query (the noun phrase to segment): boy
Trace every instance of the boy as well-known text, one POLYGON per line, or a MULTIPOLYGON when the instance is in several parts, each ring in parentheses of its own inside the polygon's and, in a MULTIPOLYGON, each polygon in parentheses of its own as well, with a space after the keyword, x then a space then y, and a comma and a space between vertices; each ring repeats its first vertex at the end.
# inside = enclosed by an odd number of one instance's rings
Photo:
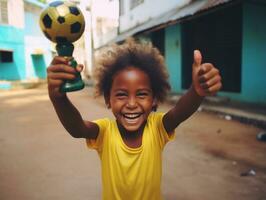
MULTIPOLYGON (((155 112, 159 102, 163 102, 170 87, 167 80, 168 76, 163 57, 156 48, 149 44, 139 44, 132 41, 128 41, 121 45, 115 45, 111 48, 106 50, 98 60, 98 65, 96 66, 95 75, 96 82, 95 86, 97 95, 103 94, 107 107, 111 109, 115 117, 115 120, 106 119, 100 119, 92 122, 83 120, 79 112, 71 103, 65 94, 59 92, 59 87, 65 79, 71 80, 75 78, 75 70, 67 65, 67 60, 61 57, 55 57, 48 69, 48 86, 49 96, 53 104, 57 114, 62 124, 71 135, 76 138, 85 138, 89 147, 96 149, 101 160, 103 193, 103 199, 119 200, 162 199, 160 187, 161 186, 162 160, 162 151, 166 143, 174 137, 175 128, 195 112, 206 95, 214 95, 221 87, 221 78, 217 69, 210 63, 202 63, 201 53, 197 50, 194 51, 194 60, 192 74, 193 83, 189 90, 180 99, 175 106, 166 113, 159 113, 155 112)), ((76 70, 81 71, 83 66, 78 66, 76 70)))

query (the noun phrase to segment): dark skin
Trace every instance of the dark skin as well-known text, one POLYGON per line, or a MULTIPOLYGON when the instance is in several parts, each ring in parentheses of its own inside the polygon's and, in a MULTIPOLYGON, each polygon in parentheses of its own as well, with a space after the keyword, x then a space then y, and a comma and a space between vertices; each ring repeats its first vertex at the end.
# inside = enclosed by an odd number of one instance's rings
POLYGON ((123 140, 123 141, 128 147, 133 148, 137 148, 141 146, 142 144, 142 137, 144 128, 146 123, 143 123, 139 130, 136 132, 129 132, 120 124, 118 124, 119 131, 123 140))
MULTIPOLYGON (((129 66, 114 75, 110 93, 110 97, 106 97, 106 104, 112 111, 117 120, 117 124, 122 138, 125 144, 133 148, 141 147, 142 141, 142 137, 147 118, 157 101, 151 89, 150 79, 146 73, 133 66, 129 66)), ((61 122, 67 131, 75 138, 81 138, 96 139, 98 135, 99 129, 98 125, 92 122, 83 120, 79 112, 64 93, 59 93, 59 88, 65 79, 72 80, 76 71, 82 71, 83 66, 79 65, 76 70, 72 68, 68 65, 68 60, 62 57, 55 57, 47 70, 48 74, 48 90, 51 101, 61 122)), ((195 112, 203 100, 204 96, 215 94, 222 87, 220 73, 212 64, 208 63, 202 64, 202 55, 197 49, 194 53, 194 60, 192 74, 193 83, 189 90, 179 100, 174 107, 169 110, 164 116, 163 121, 164 126, 169 135, 173 134, 176 127, 195 112)))
POLYGON ((107 97, 106 102, 111 109, 113 113, 116 118, 117 124, 121 135, 124 141, 128 146, 133 148, 141 146, 143 130, 145 126, 148 117, 153 107, 156 103, 151 87, 150 79, 146 73, 139 69, 133 66, 130 66, 116 73, 113 77, 113 81, 110 93, 110 97, 107 97))

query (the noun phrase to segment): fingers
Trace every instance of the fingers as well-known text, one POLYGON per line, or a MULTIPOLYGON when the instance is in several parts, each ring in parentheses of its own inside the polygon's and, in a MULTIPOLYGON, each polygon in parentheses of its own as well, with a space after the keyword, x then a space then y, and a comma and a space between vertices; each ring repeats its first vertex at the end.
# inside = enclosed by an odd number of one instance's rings
POLYGON ((69 57, 55 56, 52 61, 50 65, 63 64, 68 64, 70 58, 69 57))
POLYGON ((194 58, 193 67, 199 67, 201 65, 202 61, 202 56, 200 51, 198 50, 194 50, 194 58))
POLYGON ((72 67, 65 64, 61 64, 63 63, 60 64, 50 65, 47 69, 48 74, 50 72, 54 73, 57 72, 74 73, 72 74, 76 73, 76 72, 75 68, 72 67))
POLYGON ((221 81, 221 77, 219 73, 219 70, 215 68, 212 64, 207 63, 200 66, 202 67, 202 71, 204 71, 204 73, 200 75, 198 81, 199 79, 200 86, 205 93, 209 95, 215 94, 215 93, 221 89, 222 85, 221 81))
POLYGON ((215 68, 212 64, 208 63, 205 63, 201 65, 200 68, 199 73, 198 71, 199 82, 202 83, 206 82, 216 75, 219 75, 219 70, 215 68))
POLYGON ((84 66, 82 64, 78 64, 80 65, 77 65, 76 69, 79 73, 80 72, 83 70, 84 66))
POLYGON ((215 76, 209 80, 200 84, 200 85, 203 89, 207 89, 210 88, 215 85, 221 82, 221 78, 220 75, 216 75, 218 76, 215 76))
POLYGON ((59 90, 58 89, 62 84, 65 80, 71 80, 75 79, 75 74, 77 73, 75 69, 74 68, 64 64, 55 64, 57 65, 52 65, 47 68, 47 73, 48 87, 51 89, 59 90))
POLYGON ((210 95, 214 95, 215 93, 221 89, 222 85, 222 84, 223 83, 219 82, 218 83, 212 86, 206 90, 205 89, 206 93, 208 93, 210 95))
POLYGON ((76 76, 77 72, 81 72, 83 69, 83 65, 77 65, 75 68, 71 66, 71 62, 69 58, 65 57, 56 56, 51 63, 51 64, 47 69, 47 76, 49 87, 50 88, 56 88, 60 86, 65 80, 72 80, 76 78, 76 76))
POLYGON ((50 73, 49 76, 50 79, 59 79, 70 80, 75 79, 76 75, 75 77, 75 74, 67 73, 57 72, 59 73, 50 73))
POLYGON ((221 81, 221 77, 218 69, 214 67, 211 63, 203 63, 202 65, 202 56, 200 51, 198 50, 194 50, 194 58, 192 75, 194 88, 199 96, 213 95, 221 89, 222 85, 221 81))

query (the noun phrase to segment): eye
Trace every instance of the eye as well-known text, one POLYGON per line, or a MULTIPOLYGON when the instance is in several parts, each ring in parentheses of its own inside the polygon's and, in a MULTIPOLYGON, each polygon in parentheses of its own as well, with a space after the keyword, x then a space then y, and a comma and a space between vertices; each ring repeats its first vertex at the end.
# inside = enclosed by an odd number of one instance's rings
POLYGON ((149 94, 148 92, 138 92, 137 95, 138 97, 143 98, 147 97, 149 94))
POLYGON ((117 92, 115 95, 117 98, 122 99, 126 97, 127 97, 127 93, 123 92, 117 92))

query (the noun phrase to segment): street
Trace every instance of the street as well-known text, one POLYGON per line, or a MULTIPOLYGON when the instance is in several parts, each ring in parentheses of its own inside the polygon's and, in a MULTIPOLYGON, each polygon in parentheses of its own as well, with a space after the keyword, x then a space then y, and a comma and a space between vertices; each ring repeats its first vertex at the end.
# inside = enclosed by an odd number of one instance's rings
MULTIPOLYGON (((0 91, 0 200, 45 200, 49 199, 64 200, 90 200, 101 199, 101 176, 100 161, 96 152, 86 147, 85 140, 72 138, 64 129, 57 117, 49 100, 45 86, 34 89, 22 90, 0 91)), ((170 200, 178 199, 186 200, 266 200, 266 143, 257 141, 256 136, 261 130, 255 127, 246 125, 232 120, 225 120, 222 116, 201 112, 197 112, 189 119, 179 126, 176 130, 176 137, 174 141, 167 144, 163 156, 163 173, 162 192, 165 199, 170 200), (252 169, 253 173, 247 173, 252 169)), ((81 91, 68 94, 85 119, 90 120, 106 117, 112 117, 111 111, 107 109, 101 98, 93 99, 92 88, 86 88, 81 91)), ((170 108, 170 104, 164 104, 159 107, 159 111, 166 111, 170 108)))

